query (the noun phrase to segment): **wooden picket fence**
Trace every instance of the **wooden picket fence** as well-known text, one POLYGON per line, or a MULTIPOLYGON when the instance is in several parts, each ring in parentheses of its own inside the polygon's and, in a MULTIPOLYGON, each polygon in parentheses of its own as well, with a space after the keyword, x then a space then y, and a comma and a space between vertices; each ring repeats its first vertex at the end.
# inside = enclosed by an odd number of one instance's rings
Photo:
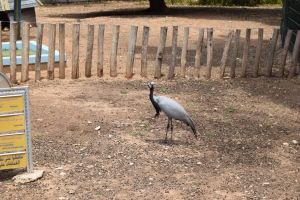
MULTIPOLYGON (((213 56, 213 38, 214 28, 199 28, 195 52, 194 77, 200 77, 200 71, 205 70, 204 77, 208 79, 212 78, 213 56), (206 66, 201 66, 204 48, 206 41, 206 66), (205 31, 207 35, 207 41, 204 40, 205 31)), ((87 38, 84 69, 84 73, 85 77, 92 77, 93 53, 96 49, 97 60, 96 64, 97 72, 96 76, 103 77, 104 59, 104 54, 105 24, 99 24, 96 37, 98 41, 94 42, 95 32, 95 25, 87 24, 87 38)), ((236 78, 236 60, 239 48, 241 29, 235 30, 230 30, 226 39, 221 60, 219 66, 213 66, 219 68, 217 77, 222 79, 225 75, 225 68, 229 67, 229 78, 236 78), (229 66, 227 65, 229 59, 231 61, 229 66)), ((243 78, 250 76, 246 72, 252 67, 252 72, 251 77, 258 77, 261 64, 261 54, 263 46, 264 34, 264 29, 259 27, 255 53, 254 64, 250 66, 248 60, 249 47, 250 43, 251 29, 246 29, 241 68, 238 76, 243 78)), ((80 53, 79 49, 80 31, 81 24, 76 23, 72 25, 72 36, 71 79, 78 79, 80 76, 80 68, 79 63, 80 53)), ((29 67, 28 67, 30 27, 25 21, 22 25, 22 41, 23 45, 22 50, 21 82, 29 81, 29 67)), ((54 75, 55 65, 54 59, 56 38, 56 28, 57 24, 47 24, 48 48, 49 46, 47 69, 47 79, 52 80, 56 77, 54 75)), ((136 45, 138 30, 138 26, 131 26, 129 36, 125 77, 129 79, 133 77, 134 60, 136 55, 136 45)), ((157 79, 162 78, 162 62, 165 55, 164 50, 166 46, 167 33, 168 27, 161 27, 155 60, 153 77, 157 79)), ((112 25, 112 35, 109 67, 110 77, 118 77, 118 72, 117 62, 118 56, 118 46, 120 30, 120 25, 112 25)), ((63 80, 66 76, 65 49, 65 35, 66 29, 64 23, 58 23, 58 32, 59 68, 59 78, 63 80)), ((10 47, 10 80, 14 83, 18 82, 16 74, 16 37, 17 23, 12 21, 9 35, 10 47)), ((37 43, 36 48, 36 58, 34 66, 34 79, 37 81, 41 79, 41 64, 42 44, 44 32, 44 24, 40 23, 37 25, 35 38, 37 43)), ((268 46, 264 72, 265 77, 271 77, 275 52, 276 47, 279 39, 279 29, 274 28, 272 38, 268 46)), ((150 77, 147 73, 148 61, 147 52, 150 27, 144 26, 142 33, 141 51, 140 74, 143 77, 150 77)), ((168 70, 167 78, 172 80, 175 76, 176 57, 178 53, 177 38, 178 40, 178 26, 173 26, 171 52, 171 61, 168 70)), ((183 78, 186 77, 186 71, 187 55, 189 35, 189 27, 184 27, 184 31, 179 70, 179 77, 183 78)), ((287 72, 290 79, 295 75, 300 46, 300 32, 298 30, 295 44, 292 53, 292 63, 288 68, 287 72)), ((293 31, 289 30, 286 37, 280 60, 279 72, 279 76, 283 77, 285 73, 286 60, 289 50, 289 46, 293 31)), ((2 54, 2 47, 0 44, 0 71, 3 71, 2 54)), ((0 33, 0 43, 3 37, 0 33)))

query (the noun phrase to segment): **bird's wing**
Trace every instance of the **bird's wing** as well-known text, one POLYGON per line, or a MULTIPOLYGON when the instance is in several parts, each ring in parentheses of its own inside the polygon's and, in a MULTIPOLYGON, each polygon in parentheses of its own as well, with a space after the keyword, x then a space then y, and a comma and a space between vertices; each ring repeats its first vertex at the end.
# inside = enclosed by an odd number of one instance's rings
POLYGON ((162 96, 157 96, 156 102, 157 102, 162 111, 166 113, 169 117, 179 120, 185 120, 186 116, 188 116, 187 112, 185 110, 179 103, 174 100, 169 98, 170 97, 162 96))
POLYGON ((177 102, 176 101, 165 96, 156 96, 156 100, 155 100, 161 109, 167 116, 184 122, 189 126, 190 126, 195 136, 197 138, 195 126, 192 120, 188 114, 182 106, 177 102))

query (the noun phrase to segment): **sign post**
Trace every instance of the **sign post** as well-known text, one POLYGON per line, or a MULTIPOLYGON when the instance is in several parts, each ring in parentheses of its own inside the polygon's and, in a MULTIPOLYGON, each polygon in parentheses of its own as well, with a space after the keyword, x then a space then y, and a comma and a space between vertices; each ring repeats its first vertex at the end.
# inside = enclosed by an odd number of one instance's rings
POLYGON ((15 88, 0 88, 0 170, 9 169, 13 169, 26 168, 28 173, 32 173, 32 148, 30 130, 29 105, 28 87, 17 87, 15 88))

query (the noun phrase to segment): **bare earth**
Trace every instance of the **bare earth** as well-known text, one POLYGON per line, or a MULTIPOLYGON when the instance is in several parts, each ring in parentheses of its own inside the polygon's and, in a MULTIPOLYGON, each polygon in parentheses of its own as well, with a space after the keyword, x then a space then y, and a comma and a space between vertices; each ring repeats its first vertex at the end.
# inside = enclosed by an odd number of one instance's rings
MULTIPOLYGON (((195 122, 200 137, 197 141, 187 126, 178 122, 174 123, 174 142, 163 143, 167 120, 163 113, 159 119, 153 119, 155 112, 148 98, 148 89, 146 84, 150 79, 142 79, 136 74, 133 80, 125 80, 123 72, 126 61, 127 42, 129 26, 133 24, 142 27, 145 23, 151 27, 153 36, 150 40, 154 53, 160 26, 177 24, 181 27, 188 25, 195 28, 191 30, 191 50, 195 44, 198 26, 211 27, 222 29, 256 27, 266 27, 265 34, 270 37, 273 28, 280 23, 280 10, 276 8, 263 10, 255 9, 244 9, 238 12, 205 8, 194 11, 188 9, 168 16, 126 14, 121 16, 114 16, 103 11, 115 8, 144 8, 148 5, 132 3, 118 2, 117 3, 53 6, 37 8, 38 22, 75 22, 79 15, 82 24, 91 23, 120 24, 125 27, 120 37, 119 77, 115 79, 109 78, 108 73, 109 52, 106 56, 105 76, 102 80, 96 77, 70 80, 70 66, 67 70, 67 79, 50 81, 45 79, 37 83, 29 81, 34 168, 45 170, 45 176, 38 181, 22 185, 13 183, 10 178, 17 172, 5 171, 0 174, 0 200, 24 199, 184 199, 300 199, 300 82, 297 78, 290 80, 275 78, 253 78, 228 80, 182 79, 177 78, 173 81, 157 80, 158 85, 156 93, 174 98, 184 106, 195 122), (98 126, 102 128, 98 131, 94 130, 98 126)), ((81 51, 81 71, 84 67, 85 42, 83 38, 81 51)), ((71 53, 71 31, 67 32, 67 54, 71 53)), ((221 32, 216 34, 216 44, 225 42, 221 32)), ((169 60, 165 59, 163 70, 168 66, 169 60)), ((138 54, 136 59, 137 67, 140 59, 138 54)))

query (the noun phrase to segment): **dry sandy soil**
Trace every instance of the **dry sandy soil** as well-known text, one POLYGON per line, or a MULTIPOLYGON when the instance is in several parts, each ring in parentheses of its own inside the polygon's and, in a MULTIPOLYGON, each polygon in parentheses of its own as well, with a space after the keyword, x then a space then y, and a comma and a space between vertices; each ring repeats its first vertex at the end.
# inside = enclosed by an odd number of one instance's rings
MULTIPOLYGON (((94 77, 75 80, 70 79, 49 81, 45 79, 37 83, 29 80, 34 168, 46 170, 44 177, 36 182, 25 184, 14 184, 10 179, 16 172, 0 172, 0 192, 2 200, 22 199, 181 199, 300 199, 300 145, 295 143, 300 141, 300 83, 298 78, 291 80, 275 78, 255 78, 227 80, 181 79, 177 78, 173 81, 159 80, 156 93, 174 98, 184 106, 195 122, 199 137, 196 141, 188 127, 178 122, 174 123, 174 140, 167 143, 163 142, 167 120, 163 113, 158 120, 153 118, 155 112, 149 101, 147 83, 150 79, 142 79, 137 75, 131 80, 124 80, 122 73, 126 59, 119 57, 120 76, 115 79, 109 78, 107 74, 101 79, 94 77), (101 125, 100 132, 94 129, 101 125)), ((135 14, 131 11, 120 16, 117 11, 107 11, 116 8, 140 8, 146 5, 120 2, 119 3, 51 6, 37 8, 38 22, 73 22, 80 17, 82 23, 102 23, 111 24, 118 23, 125 27, 134 24, 141 26, 146 23, 153 27, 153 35, 158 35, 160 26, 176 24, 180 26, 189 25, 195 28, 200 25, 204 27, 210 26, 221 29, 255 27, 266 27, 266 36, 270 36, 273 27, 278 25, 280 18, 280 10, 267 8, 234 10, 204 8, 180 10, 174 10, 168 16, 135 14)), ((120 37, 120 55, 126 54, 128 32, 120 37)), ((216 41, 224 42, 221 35, 216 34, 216 41)), ((67 53, 71 51, 69 42, 67 42, 67 53)), ((81 52, 84 56, 85 51, 83 42, 81 52)), ((149 43, 158 41, 153 37, 149 43)), ((191 31, 191 35, 197 35, 196 31, 191 31)), ((69 77, 70 66, 66 71, 69 77)), ((166 59, 165 66, 170 62, 166 59)))

